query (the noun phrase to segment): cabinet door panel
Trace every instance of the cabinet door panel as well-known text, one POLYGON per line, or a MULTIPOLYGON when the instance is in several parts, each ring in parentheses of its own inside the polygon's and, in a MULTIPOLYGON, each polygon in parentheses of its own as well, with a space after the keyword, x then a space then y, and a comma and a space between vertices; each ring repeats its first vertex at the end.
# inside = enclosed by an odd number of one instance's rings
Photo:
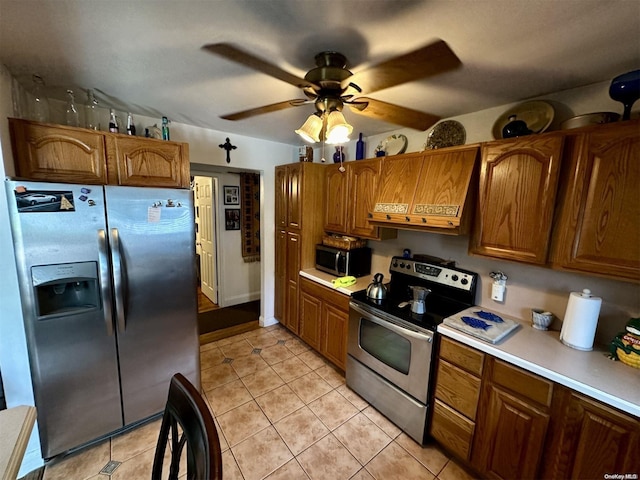
POLYGON ((316 350, 320 350, 321 325, 322 311, 322 302, 317 298, 309 294, 303 290, 300 294, 300 316, 299 335, 303 340, 316 350))
POLYGON ((304 163, 293 165, 289 165, 287 169, 288 173, 288 181, 287 202, 288 206, 287 213, 287 221, 288 227, 298 229, 302 228, 302 197, 301 199, 302 177, 303 173, 302 166, 304 163))
POLYGON ((339 309, 330 304, 325 303, 323 307, 323 343, 321 352, 339 367, 344 370, 346 366, 347 332, 348 316, 348 312, 339 309))
POLYGON ((288 185, 287 166, 278 166, 275 170, 275 214, 276 228, 280 228, 282 229, 287 228, 287 207, 288 185))
POLYGON ((373 209, 375 202, 375 195, 380 173, 381 159, 356 162, 348 165, 349 181, 351 188, 347 202, 350 208, 350 234, 358 237, 371 238, 378 238, 379 233, 378 228, 370 225, 368 221, 369 215, 373 209))
POLYGON ((471 251, 478 254, 537 264, 546 264, 556 196, 562 140, 562 136, 546 136, 541 138, 523 137, 510 142, 495 142, 483 145, 480 180, 479 209, 477 215, 471 251))
POLYGON ((275 318, 284 323, 286 299, 287 283, 286 271, 287 251, 287 235, 285 230, 279 230, 276 232, 275 245, 275 266, 274 270, 275 282, 274 313, 275 318))
POLYGON ((603 128, 571 139, 571 166, 569 170, 572 177, 563 200, 554 254, 554 265, 564 268, 630 279, 640 282, 640 161, 640 123, 634 122, 629 125, 603 128))
POLYGON ((550 437, 551 442, 545 453, 545 469, 543 473, 544 478, 578 479, 582 480, 607 478, 606 474, 619 473, 640 472, 640 458, 637 453, 640 446, 640 420, 623 413, 568 389, 563 389, 562 408, 554 412, 553 421, 554 425, 550 437))
POLYGON ((479 412, 472 454, 472 465, 490 478, 503 479, 536 479, 540 463, 550 414, 534 407, 514 396, 489 383, 484 393, 484 408, 479 412))
POLYGON ((14 157, 16 162, 16 172, 18 176, 34 180, 76 183, 107 184, 107 175, 105 145, 105 138, 102 133, 68 127, 42 124, 13 119, 9 119, 10 124, 14 157))
POLYGON ((327 167, 326 176, 325 215, 325 223, 324 227, 327 232, 347 234, 347 201, 348 185, 347 172, 339 170, 340 165, 332 165, 327 167))
POLYGON ((131 186, 182 187, 189 187, 189 166, 188 161, 184 161, 183 156, 188 157, 185 153, 186 145, 174 142, 158 141, 122 136, 115 136, 108 139, 110 183, 116 183, 120 185, 131 186), (111 142, 113 142, 116 156, 112 156, 111 142), (114 173, 114 169, 117 177, 113 178, 114 173))

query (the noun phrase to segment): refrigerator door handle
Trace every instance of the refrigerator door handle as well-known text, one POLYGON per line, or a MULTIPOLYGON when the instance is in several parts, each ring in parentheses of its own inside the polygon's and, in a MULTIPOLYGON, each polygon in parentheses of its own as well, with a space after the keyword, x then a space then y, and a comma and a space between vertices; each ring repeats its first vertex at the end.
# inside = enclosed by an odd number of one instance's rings
POLYGON ((126 328, 126 322, 124 308, 124 303, 123 282, 124 274, 121 254, 119 233, 117 228, 110 229, 111 251, 115 299, 115 303, 118 328, 119 332, 124 332, 126 328))
POLYGON ((109 273, 108 252, 106 233, 104 229, 98 229, 98 264, 102 298, 104 317, 108 336, 112 336, 114 333, 112 313, 112 300, 110 278, 109 273))

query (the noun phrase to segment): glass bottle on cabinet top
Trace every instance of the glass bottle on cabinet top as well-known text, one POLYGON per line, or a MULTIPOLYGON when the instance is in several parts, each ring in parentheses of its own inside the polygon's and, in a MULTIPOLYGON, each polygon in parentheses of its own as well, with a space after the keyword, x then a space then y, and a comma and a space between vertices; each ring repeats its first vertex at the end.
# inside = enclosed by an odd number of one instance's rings
POLYGON ((114 109, 110 109, 109 131, 110 132, 114 133, 118 133, 119 132, 119 128, 117 118, 114 109))
POLYGON ((136 128, 134 123, 132 114, 129 111, 127 118, 127 123, 126 132, 128 135, 135 136, 136 132, 136 128))
POLYGON ((74 94, 72 90, 67 90, 66 120, 66 124, 70 126, 77 127, 79 126, 79 116, 77 108, 75 104, 75 99, 74 94))
POLYGON ((99 130, 98 113, 98 102, 95 98, 93 91, 89 88, 87 91, 87 104, 85 107, 85 127, 89 129, 95 130, 99 130))
POLYGON ((35 74, 32 76, 33 88, 33 97, 30 110, 30 115, 33 120, 44 123, 49 122, 50 112, 49 101, 45 94, 45 84, 44 79, 40 76, 35 74))

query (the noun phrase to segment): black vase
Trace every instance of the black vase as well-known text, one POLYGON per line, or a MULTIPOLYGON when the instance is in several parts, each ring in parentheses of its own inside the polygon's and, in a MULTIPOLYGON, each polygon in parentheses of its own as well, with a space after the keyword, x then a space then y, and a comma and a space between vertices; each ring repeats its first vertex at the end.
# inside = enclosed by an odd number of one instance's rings
POLYGON ((511 138, 528 135, 533 133, 528 127, 526 123, 522 120, 518 120, 516 115, 509 115, 509 122, 503 127, 502 134, 503 138, 511 138))

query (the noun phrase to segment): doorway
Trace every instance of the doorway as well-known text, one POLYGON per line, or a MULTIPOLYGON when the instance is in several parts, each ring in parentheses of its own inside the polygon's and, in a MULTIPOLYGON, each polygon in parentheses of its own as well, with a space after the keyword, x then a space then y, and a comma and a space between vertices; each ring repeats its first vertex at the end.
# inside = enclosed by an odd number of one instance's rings
MULTIPOLYGON (((238 195, 237 201, 221 194, 227 192, 230 186, 238 186, 231 191, 242 192, 240 177, 244 173, 259 173, 260 189, 252 198, 259 198, 259 206, 251 217, 263 220, 262 197, 262 172, 201 164, 192 164, 191 169, 196 229, 196 252, 199 256, 198 265, 200 270, 199 277, 199 305, 198 322, 201 343, 205 343, 229 336, 228 332, 234 331, 239 334, 239 329, 259 328, 261 313, 261 263, 259 258, 250 263, 246 261, 247 249, 243 245, 244 230, 226 224, 225 215, 229 209, 244 213, 243 204, 238 195), (217 287, 206 297, 204 292, 208 284, 217 287), (210 281, 206 280, 208 267, 211 271, 210 281), (214 296, 216 303, 212 303, 209 296, 214 296), (208 235, 209 225, 213 233, 208 235), (207 251, 210 244, 210 255, 207 251)), ((263 234, 259 229, 252 234, 257 238, 263 234)))
POLYGON ((196 252, 199 262, 198 312, 209 311, 218 306, 218 277, 217 260, 215 244, 217 219, 217 207, 216 203, 218 187, 218 179, 206 176, 194 176, 193 186, 196 230, 196 252))

